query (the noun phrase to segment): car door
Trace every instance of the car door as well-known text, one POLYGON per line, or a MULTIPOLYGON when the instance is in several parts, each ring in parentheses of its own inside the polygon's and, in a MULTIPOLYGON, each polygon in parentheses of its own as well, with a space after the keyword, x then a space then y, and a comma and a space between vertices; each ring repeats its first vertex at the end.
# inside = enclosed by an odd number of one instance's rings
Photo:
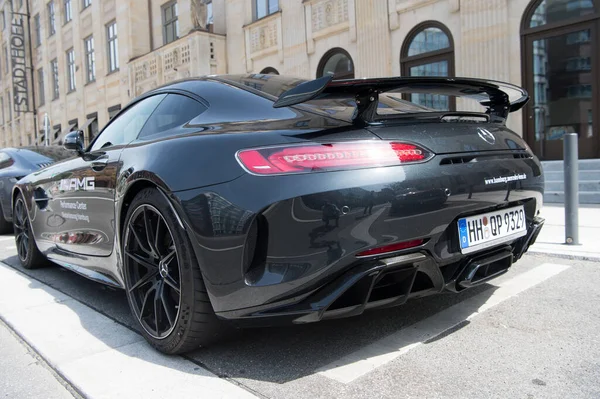
POLYGON ((51 204, 53 196, 56 191, 56 177, 62 172, 62 164, 60 163, 34 172, 25 177, 22 189, 29 215, 33 235, 38 249, 43 253, 53 250, 56 246, 57 237, 55 233, 64 224, 64 220, 61 216, 59 211, 54 209, 51 204))
POLYGON ((57 189, 53 197, 53 207, 65 221, 58 232, 57 248, 82 255, 101 256, 109 256, 113 249, 115 234, 115 209, 114 205, 116 184, 122 150, 135 139, 153 111, 167 94, 158 94, 143 99, 131 105, 114 118, 97 137, 86 152, 81 156, 66 162, 62 173, 56 179, 55 184, 57 189))

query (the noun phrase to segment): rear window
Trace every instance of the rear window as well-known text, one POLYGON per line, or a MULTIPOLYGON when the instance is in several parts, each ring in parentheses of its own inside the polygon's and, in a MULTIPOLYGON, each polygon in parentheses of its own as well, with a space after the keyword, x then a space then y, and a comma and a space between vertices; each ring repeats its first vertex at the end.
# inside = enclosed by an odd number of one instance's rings
MULTIPOLYGON (((298 106, 303 107, 307 107, 313 111, 325 114, 340 119, 350 121, 353 119, 357 106, 355 99, 351 97, 346 98, 326 99, 311 100, 298 106)), ((401 93, 388 92, 380 94, 378 105, 377 114, 382 116, 431 112, 436 112, 437 110, 423 106, 404 100, 401 93)))
POLYGON ((169 94, 154 111, 144 126, 139 135, 140 139, 164 137, 181 133, 179 128, 205 111, 206 107, 197 101, 186 96, 174 94, 169 94))

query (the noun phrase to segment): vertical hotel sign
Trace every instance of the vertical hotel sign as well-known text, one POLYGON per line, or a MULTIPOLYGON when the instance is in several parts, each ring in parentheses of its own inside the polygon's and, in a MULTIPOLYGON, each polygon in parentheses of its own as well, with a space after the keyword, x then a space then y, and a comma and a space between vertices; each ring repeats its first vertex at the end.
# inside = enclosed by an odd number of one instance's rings
POLYGON ((29 97, 26 62, 25 19, 23 14, 13 13, 10 42, 10 55, 12 66, 13 100, 13 109, 17 113, 29 112, 29 97))

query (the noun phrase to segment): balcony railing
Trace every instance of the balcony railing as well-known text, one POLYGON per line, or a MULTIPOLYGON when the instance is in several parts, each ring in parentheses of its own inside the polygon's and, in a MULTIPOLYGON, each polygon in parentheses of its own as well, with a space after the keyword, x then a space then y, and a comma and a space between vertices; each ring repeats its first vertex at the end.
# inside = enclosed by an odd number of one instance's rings
POLYGON ((307 36, 307 51, 309 55, 315 52, 315 41, 338 33, 342 31, 348 30, 351 41, 356 41, 355 10, 355 0, 310 0, 303 3, 305 7, 305 16, 307 36))
POLYGON ((281 12, 277 12, 252 23, 244 27, 246 56, 246 68, 248 72, 252 72, 254 68, 253 61, 276 53, 280 62, 283 62, 283 51, 282 28, 281 12))
POLYGON ((226 63, 225 42, 224 36, 202 31, 196 31, 134 60, 129 63, 130 85, 130 95, 133 97, 166 83, 183 78, 213 74, 226 73, 227 69, 226 63))

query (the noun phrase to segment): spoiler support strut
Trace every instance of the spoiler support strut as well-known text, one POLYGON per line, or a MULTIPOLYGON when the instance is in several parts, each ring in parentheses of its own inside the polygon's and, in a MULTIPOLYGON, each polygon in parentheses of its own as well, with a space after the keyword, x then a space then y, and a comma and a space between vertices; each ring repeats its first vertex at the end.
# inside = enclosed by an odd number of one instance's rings
POLYGON ((366 125, 377 118, 377 114, 378 103, 379 97, 379 93, 375 91, 369 90, 365 92, 360 93, 355 96, 355 100, 357 105, 357 115, 353 122, 366 125))

